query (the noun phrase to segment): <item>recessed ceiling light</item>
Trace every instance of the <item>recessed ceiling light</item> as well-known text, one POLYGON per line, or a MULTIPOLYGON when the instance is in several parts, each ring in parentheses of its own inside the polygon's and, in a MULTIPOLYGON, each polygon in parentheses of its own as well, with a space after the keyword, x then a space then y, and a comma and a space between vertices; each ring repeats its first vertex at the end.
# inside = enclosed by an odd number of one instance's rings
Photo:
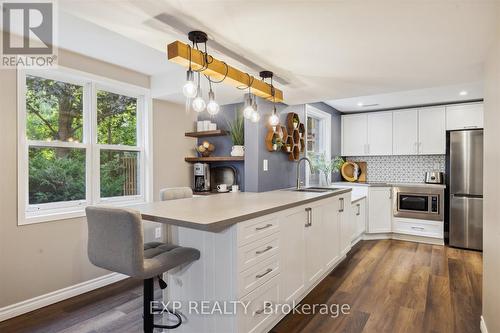
POLYGON ((468 95, 468 92, 464 90, 462 92, 461 90, 459 94, 460 96, 464 96, 468 95))
POLYGON ((358 102, 357 105, 359 107, 363 107, 364 103, 362 102, 358 102))

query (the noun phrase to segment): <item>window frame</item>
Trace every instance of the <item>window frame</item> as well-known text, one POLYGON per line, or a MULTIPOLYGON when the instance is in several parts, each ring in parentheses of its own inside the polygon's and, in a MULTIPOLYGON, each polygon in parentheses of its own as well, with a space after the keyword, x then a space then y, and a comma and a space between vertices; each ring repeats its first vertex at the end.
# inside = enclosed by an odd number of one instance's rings
POLYGON ((17 69, 18 121, 18 225, 23 225, 85 216, 85 208, 89 205, 112 205, 123 206, 144 203, 152 200, 152 150, 152 103, 149 89, 60 66, 58 69, 17 69), (82 142, 72 142, 27 140, 26 78, 29 75, 83 86, 83 113, 82 142), (85 199, 32 205, 29 204, 29 147, 46 148, 63 147, 85 149, 85 199), (97 89, 128 96, 137 99, 137 133, 136 146, 97 144, 97 89), (139 155, 139 195, 104 198, 100 198, 100 152, 103 148, 113 150, 137 151, 139 155))
MULTIPOLYGON (((321 129, 318 131, 321 137, 322 148, 325 152, 325 158, 331 159, 331 128, 332 116, 328 113, 310 105, 306 104, 305 107, 305 119, 307 126, 307 121, 308 117, 316 118, 320 123, 321 129)), ((306 172, 305 177, 306 179, 305 184, 309 187, 310 169, 306 167, 306 172)), ((306 157, 308 153, 307 146, 307 132, 306 135, 306 157)), ((306 125, 306 131, 307 127, 306 125)))

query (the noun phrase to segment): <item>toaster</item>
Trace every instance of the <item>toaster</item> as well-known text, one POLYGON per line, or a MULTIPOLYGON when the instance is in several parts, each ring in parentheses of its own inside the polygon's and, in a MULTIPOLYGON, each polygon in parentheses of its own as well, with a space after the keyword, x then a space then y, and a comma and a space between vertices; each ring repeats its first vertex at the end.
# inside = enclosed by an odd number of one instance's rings
POLYGON ((442 172, 426 172, 425 175, 425 183, 432 184, 443 184, 444 179, 444 176, 442 172))

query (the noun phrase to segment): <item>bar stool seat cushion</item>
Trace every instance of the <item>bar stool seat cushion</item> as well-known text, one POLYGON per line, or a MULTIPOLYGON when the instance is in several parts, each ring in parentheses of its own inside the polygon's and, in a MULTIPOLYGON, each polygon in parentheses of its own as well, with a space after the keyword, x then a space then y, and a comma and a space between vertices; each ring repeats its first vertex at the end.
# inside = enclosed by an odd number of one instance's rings
POLYGON ((156 276, 185 263, 187 263, 200 259, 200 253, 197 249, 158 242, 151 242, 144 245, 144 263, 143 278, 148 278, 156 276))

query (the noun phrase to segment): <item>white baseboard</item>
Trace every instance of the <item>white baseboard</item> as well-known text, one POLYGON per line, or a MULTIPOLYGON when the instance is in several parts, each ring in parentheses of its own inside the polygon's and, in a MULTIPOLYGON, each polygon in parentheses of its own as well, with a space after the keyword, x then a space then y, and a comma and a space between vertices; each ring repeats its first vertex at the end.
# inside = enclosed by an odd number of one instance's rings
POLYGON ((129 276, 117 273, 112 273, 100 277, 52 292, 30 299, 1 308, 0 309, 0 322, 38 309, 70 298, 105 286, 127 278, 129 276))
POLYGON ((365 240, 374 240, 391 239, 407 241, 415 242, 424 243, 435 245, 444 245, 444 241, 443 239, 428 237, 409 235, 394 233, 383 233, 369 234, 365 233, 362 237, 364 241, 365 240))
POLYGON ((482 333, 488 333, 487 327, 483 316, 481 316, 480 325, 480 329, 482 333))

